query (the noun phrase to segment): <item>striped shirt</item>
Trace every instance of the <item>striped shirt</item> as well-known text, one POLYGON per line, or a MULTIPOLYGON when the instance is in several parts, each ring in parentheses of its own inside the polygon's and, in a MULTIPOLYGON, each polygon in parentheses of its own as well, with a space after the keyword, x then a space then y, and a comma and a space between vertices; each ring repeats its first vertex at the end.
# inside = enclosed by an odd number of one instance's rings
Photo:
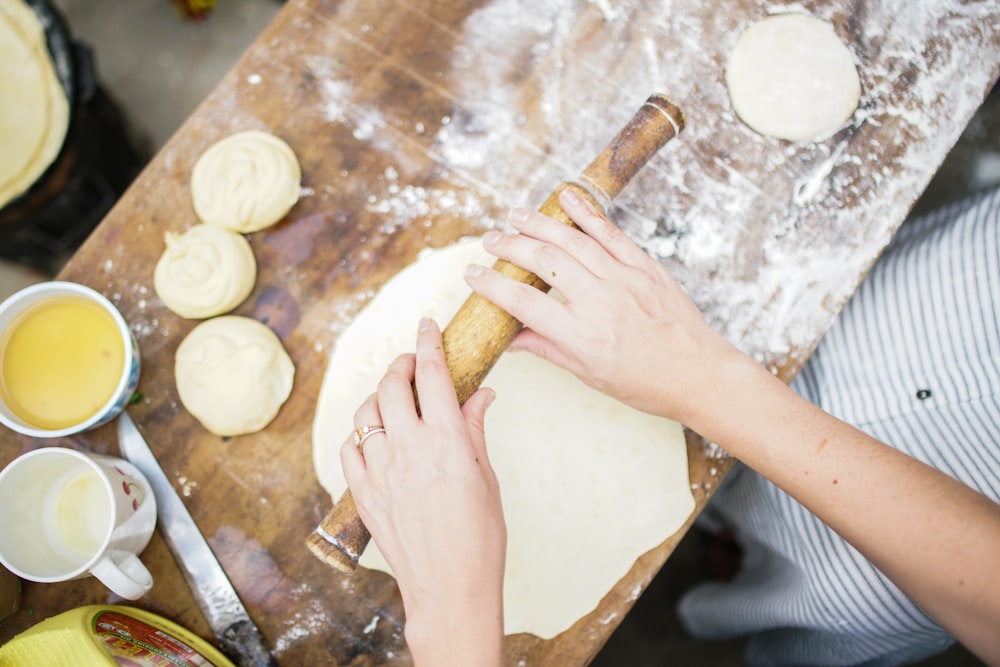
MULTIPOLYGON (((1000 190, 996 190, 904 224, 792 386, 796 391, 824 410, 1000 502, 1000 190)), ((744 550, 741 573, 730 583, 706 582, 687 592, 678 609, 686 628, 696 637, 723 638, 750 634, 746 658, 751 665, 896 665, 920 660, 944 650, 955 641, 859 553, 801 505, 752 470, 738 465, 703 513, 703 523, 730 526, 744 550)))

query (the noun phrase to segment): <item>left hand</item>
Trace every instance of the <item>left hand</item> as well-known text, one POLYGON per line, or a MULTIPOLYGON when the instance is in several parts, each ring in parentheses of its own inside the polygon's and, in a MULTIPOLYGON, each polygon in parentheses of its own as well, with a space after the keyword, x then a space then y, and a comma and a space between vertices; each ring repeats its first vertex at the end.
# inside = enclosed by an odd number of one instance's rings
POLYGON ((506 532, 497 480, 488 459, 483 430, 485 412, 494 395, 491 389, 479 389, 460 408, 444 356, 440 330, 433 322, 424 320, 418 332, 416 354, 399 356, 390 366, 376 391, 355 414, 356 427, 383 425, 386 433, 370 435, 359 449, 352 437, 341 447, 342 467, 361 517, 397 579, 406 612, 406 638, 416 662, 430 664, 495 664, 490 657, 503 650, 502 590, 506 547, 506 532), (412 389, 414 381, 421 404, 418 414, 412 389))

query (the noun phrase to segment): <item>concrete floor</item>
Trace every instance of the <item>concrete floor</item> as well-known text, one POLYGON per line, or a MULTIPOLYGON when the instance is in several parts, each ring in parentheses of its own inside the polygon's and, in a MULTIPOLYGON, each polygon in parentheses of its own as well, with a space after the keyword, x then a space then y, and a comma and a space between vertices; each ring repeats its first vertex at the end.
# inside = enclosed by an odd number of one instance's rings
MULTIPOLYGON (((168 0, 53 0, 64 14, 75 37, 94 49, 99 79, 130 120, 136 143, 151 154, 168 139, 281 7, 279 0, 222 0, 214 12, 200 23, 182 22, 168 0)), ((602 667, 627 665, 638 667, 667 664, 733 666, 742 664, 742 641, 704 643, 688 637, 675 619, 674 605, 681 592, 706 576, 699 533, 691 532, 593 664, 602 667)), ((994 93, 969 127, 916 208, 921 211, 1000 182, 1000 94, 994 93)), ((26 284, 47 278, 37 270, 0 261, 0 299, 26 284)), ((981 664, 959 646, 923 664, 932 667, 963 667, 981 664)))

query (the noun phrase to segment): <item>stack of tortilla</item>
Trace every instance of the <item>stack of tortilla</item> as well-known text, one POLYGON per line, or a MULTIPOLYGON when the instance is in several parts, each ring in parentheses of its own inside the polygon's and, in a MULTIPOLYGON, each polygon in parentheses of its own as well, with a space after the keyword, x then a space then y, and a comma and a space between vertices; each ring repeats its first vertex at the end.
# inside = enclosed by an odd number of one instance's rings
POLYGON ((35 13, 21 0, 0 0, 0 208, 22 194, 34 184, 58 155, 66 135, 69 117, 68 103, 47 48, 44 30, 35 13))

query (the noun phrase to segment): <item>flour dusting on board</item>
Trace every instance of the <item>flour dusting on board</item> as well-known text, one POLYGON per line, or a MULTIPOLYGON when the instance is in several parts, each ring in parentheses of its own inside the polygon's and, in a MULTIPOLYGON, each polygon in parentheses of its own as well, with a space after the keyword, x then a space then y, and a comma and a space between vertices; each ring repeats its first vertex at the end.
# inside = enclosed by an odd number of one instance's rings
MULTIPOLYGON (((826 142, 793 144, 765 138, 744 127, 731 111, 723 81, 724 58, 739 32, 756 19, 777 11, 809 11, 802 5, 769 5, 738 21, 709 7, 660 5, 653 21, 617 20, 642 13, 639 2, 623 3, 610 13, 600 2, 569 12, 560 2, 534 2, 535 11, 523 13, 515 0, 499 0, 482 8, 466 22, 467 67, 475 67, 484 77, 454 77, 463 97, 477 101, 465 109, 467 126, 491 122, 500 128, 488 150, 492 157, 482 178, 495 184, 514 183, 527 166, 527 183, 551 183, 579 172, 648 93, 665 92, 686 111, 688 129, 656 156, 619 199, 611 215, 629 234, 672 269, 718 331, 771 369, 797 368, 833 320, 887 238, 887 233, 871 233, 872 221, 901 220, 936 166, 927 159, 952 143, 958 135, 939 131, 956 114, 970 117, 975 108, 950 108, 960 88, 987 83, 956 80, 952 67, 926 72, 919 86, 895 88, 891 84, 924 59, 912 35, 934 34, 936 25, 956 15, 991 16, 994 12, 980 3, 936 2, 934 10, 904 2, 865 6, 861 32, 851 42, 865 87, 862 103, 847 127, 826 142), (504 69, 490 66, 499 53, 530 53, 542 100, 532 121, 547 127, 533 136, 553 137, 550 157, 522 164, 533 146, 508 135, 521 105, 504 69), (585 25, 602 21, 600 37, 575 50, 572 61, 560 51, 565 44, 579 43, 585 25), (630 35, 641 44, 616 61, 601 58, 602 52, 628 41, 630 35), (574 80, 596 74, 603 66, 606 72, 587 87, 571 85, 574 80), (909 29, 890 34, 881 27, 901 20, 909 29), (909 171, 913 179, 881 179, 909 171)), ((835 22, 844 9, 815 7, 814 15, 835 22)), ((931 41, 932 59, 946 47, 931 41)), ((484 151, 483 139, 475 147, 476 156, 484 151)))
MULTIPOLYGON (((953 119, 971 117, 978 97, 990 82, 956 74, 980 70, 960 61, 981 57, 975 49, 955 49, 950 42, 933 38, 958 17, 966 19, 968 42, 989 43, 984 31, 998 12, 987 4, 945 0, 925 2, 747 3, 746 12, 723 12, 703 3, 584 0, 537 0, 528 8, 516 0, 492 0, 471 11, 457 32, 440 33, 452 42, 448 66, 436 71, 415 71, 405 58, 390 58, 394 75, 448 102, 441 116, 403 123, 381 99, 360 100, 337 54, 302 54, 301 60, 316 78, 323 121, 343 125, 389 162, 364 203, 367 212, 379 216, 381 234, 457 216, 479 230, 502 226, 506 210, 514 206, 538 206, 560 181, 575 179, 651 93, 665 93, 685 111, 687 128, 650 161, 613 205, 610 216, 647 251, 665 263, 720 333, 772 370, 790 378, 807 358, 938 166, 930 157, 943 155, 960 133, 953 119), (791 143, 762 137, 745 126, 732 111, 723 79, 727 53, 742 30, 765 15, 787 11, 804 12, 830 22, 855 57, 862 83, 862 99, 856 113, 838 133, 818 143, 791 143), (442 175, 432 183, 408 180, 430 159, 442 175)), ((376 54, 388 46, 376 40, 377 26, 350 33, 331 21, 308 27, 330 30, 331 43, 376 54)), ((417 10, 406 19, 434 24, 434 18, 417 10)))
POLYGON ((433 217, 446 211, 452 214, 471 219, 479 218, 485 213, 479 199, 467 190, 444 189, 400 184, 398 171, 390 165, 378 180, 383 189, 382 197, 374 193, 368 197, 368 210, 383 215, 386 222, 379 227, 379 231, 388 234, 398 227, 416 222, 429 226, 433 217))
POLYGON ((274 644, 274 651, 278 654, 292 647, 300 641, 330 628, 335 622, 328 611, 315 600, 310 599, 310 591, 307 585, 299 584, 291 592, 296 599, 306 600, 303 610, 295 613, 291 619, 285 622, 280 634, 274 644))

